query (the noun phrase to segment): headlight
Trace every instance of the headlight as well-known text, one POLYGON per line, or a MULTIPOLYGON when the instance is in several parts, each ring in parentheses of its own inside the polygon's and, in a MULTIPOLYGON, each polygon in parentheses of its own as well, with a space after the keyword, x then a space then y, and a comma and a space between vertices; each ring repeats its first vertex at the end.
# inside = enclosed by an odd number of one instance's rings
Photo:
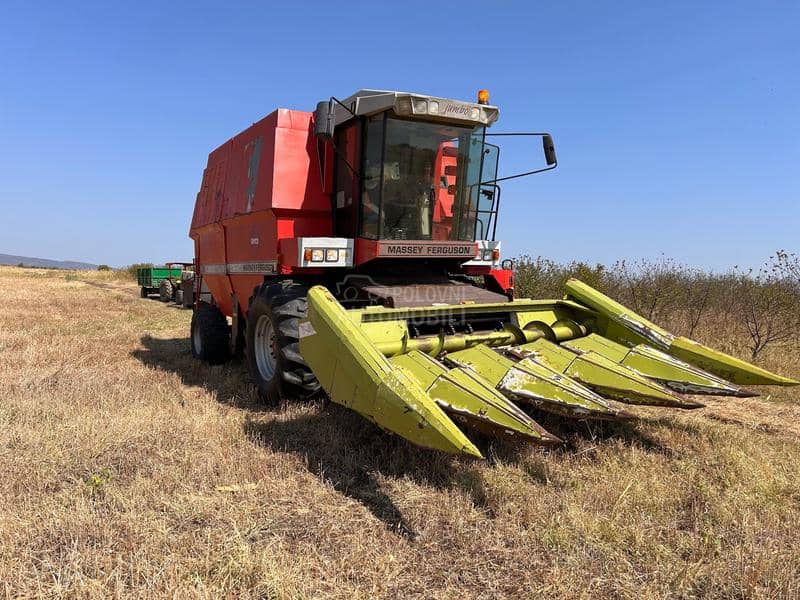
POLYGON ((322 262, 324 254, 322 249, 312 249, 311 257, 311 261, 314 262, 322 262))
POLYGON ((334 248, 335 249, 326 249, 325 254, 325 262, 338 262, 339 258, 339 250, 334 248))
POLYGON ((491 249, 484 249, 482 253, 482 260, 485 261, 492 261, 493 257, 493 250, 491 249))

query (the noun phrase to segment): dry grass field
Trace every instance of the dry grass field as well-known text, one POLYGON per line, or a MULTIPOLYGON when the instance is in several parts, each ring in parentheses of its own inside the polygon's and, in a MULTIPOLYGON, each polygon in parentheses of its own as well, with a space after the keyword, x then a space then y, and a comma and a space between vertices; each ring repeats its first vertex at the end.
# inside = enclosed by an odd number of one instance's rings
MULTIPOLYGON (((385 435, 355 415, 334 406, 293 406, 268 410, 258 404, 241 361, 213 368, 192 360, 187 339, 191 312, 138 297, 136 285, 106 273, 76 273, 0 267, 0 589, 9 597, 384 597, 461 598, 536 597, 575 598, 798 598, 800 590, 800 391, 765 389, 761 399, 712 399, 702 411, 637 410, 644 418, 634 425, 588 424, 543 417, 540 422, 569 443, 556 450, 495 445, 486 463, 457 459, 422 450, 385 435)), ((797 347, 771 347, 759 357, 760 363, 788 375, 800 375, 797 347)), ((728 351, 748 355, 722 324, 697 336, 728 351)))

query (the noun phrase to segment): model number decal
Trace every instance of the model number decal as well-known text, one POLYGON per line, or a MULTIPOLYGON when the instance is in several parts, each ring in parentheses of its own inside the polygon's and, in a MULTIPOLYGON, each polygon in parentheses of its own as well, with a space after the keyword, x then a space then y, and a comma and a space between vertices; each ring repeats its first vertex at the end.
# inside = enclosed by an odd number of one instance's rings
POLYGON ((270 273, 274 273, 276 269, 276 262, 255 262, 253 263, 227 263, 227 272, 231 274, 242 273, 251 273, 255 274, 270 273))
POLYGON ((207 275, 245 274, 274 274, 277 269, 277 264, 274 260, 269 262, 235 263, 200 265, 200 272, 207 275))

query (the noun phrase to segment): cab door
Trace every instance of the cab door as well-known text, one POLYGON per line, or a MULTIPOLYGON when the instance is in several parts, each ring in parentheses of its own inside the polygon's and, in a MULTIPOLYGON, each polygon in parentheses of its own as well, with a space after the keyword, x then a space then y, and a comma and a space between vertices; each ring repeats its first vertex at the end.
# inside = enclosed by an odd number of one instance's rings
POLYGON ((333 196, 334 232, 336 237, 355 238, 358 230, 358 209, 360 202, 360 193, 359 179, 355 171, 360 164, 361 125, 360 120, 354 120, 336 129, 334 136, 335 153, 334 190, 333 196))
POLYGON ((481 162, 481 170, 480 185, 478 186, 476 223, 475 224, 475 240, 493 240, 500 190, 499 186, 493 183, 497 178, 497 172, 499 157, 499 147, 485 142, 483 148, 483 156, 481 162))

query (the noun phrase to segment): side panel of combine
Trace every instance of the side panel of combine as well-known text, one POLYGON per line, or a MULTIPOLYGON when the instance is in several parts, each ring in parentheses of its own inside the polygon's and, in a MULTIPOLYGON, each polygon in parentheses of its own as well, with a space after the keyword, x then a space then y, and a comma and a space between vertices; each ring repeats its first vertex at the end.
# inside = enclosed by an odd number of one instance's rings
POLYGON ((190 232, 195 244, 195 259, 197 266, 197 272, 203 279, 203 283, 215 298, 229 298, 231 289, 225 274, 225 255, 224 234, 219 222, 223 206, 227 173, 231 144, 230 140, 209 154, 208 164, 204 172, 201 188, 197 196, 190 232))
POLYGON ((282 270, 279 254, 280 241, 302 236, 326 236, 331 234, 330 199, 323 191, 317 156, 317 145, 311 133, 311 113, 279 109, 236 136, 211 153, 196 204, 190 234, 195 241, 195 255, 199 272, 221 310, 229 316, 232 312, 231 296, 234 292, 244 308, 255 286, 261 283, 265 276, 280 274, 282 270))

